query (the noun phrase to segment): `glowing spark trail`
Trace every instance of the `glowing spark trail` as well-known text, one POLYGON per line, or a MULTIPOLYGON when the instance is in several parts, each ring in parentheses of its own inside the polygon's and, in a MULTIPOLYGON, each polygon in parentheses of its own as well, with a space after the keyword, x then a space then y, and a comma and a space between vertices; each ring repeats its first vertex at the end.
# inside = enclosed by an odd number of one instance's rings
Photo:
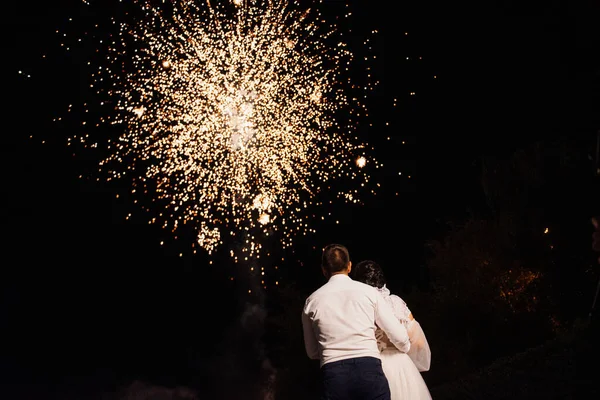
MULTIPOLYGON (((161 214, 163 226, 173 231, 190 222, 196 227, 198 244, 210 253, 222 245, 228 236, 245 238, 243 252, 249 255, 260 255, 260 235, 280 232, 284 246, 290 245, 293 235, 309 232, 305 208, 320 202, 316 195, 332 190, 331 182, 339 178, 346 179, 346 191, 329 196, 357 202, 360 187, 369 181, 364 153, 367 146, 354 142, 355 116, 366 110, 348 89, 351 85, 341 74, 352 60, 352 55, 343 42, 334 39, 334 30, 324 28, 319 14, 283 0, 212 0, 204 4, 188 0, 167 2, 136 1, 144 17, 119 24, 119 32, 107 46, 109 57, 94 76, 98 93, 108 96, 116 108, 106 120, 125 128, 118 140, 109 143, 110 155, 100 163, 111 179, 123 178, 127 174, 133 174, 134 191, 154 198, 153 203, 168 208, 161 214)), ((93 140, 86 136, 80 139, 87 143, 93 140)), ((376 161, 371 156, 368 161, 376 166, 376 161)))

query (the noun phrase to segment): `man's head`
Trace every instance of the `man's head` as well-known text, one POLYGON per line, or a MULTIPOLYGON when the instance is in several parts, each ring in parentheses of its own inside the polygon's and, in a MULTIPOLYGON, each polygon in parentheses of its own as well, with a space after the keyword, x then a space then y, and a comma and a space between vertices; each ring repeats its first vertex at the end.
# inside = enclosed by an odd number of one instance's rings
POLYGON ((351 264, 348 251, 345 246, 337 244, 330 244, 324 248, 322 255, 322 263, 321 263, 323 274, 328 278, 336 274, 342 274, 349 275, 351 268, 351 264))

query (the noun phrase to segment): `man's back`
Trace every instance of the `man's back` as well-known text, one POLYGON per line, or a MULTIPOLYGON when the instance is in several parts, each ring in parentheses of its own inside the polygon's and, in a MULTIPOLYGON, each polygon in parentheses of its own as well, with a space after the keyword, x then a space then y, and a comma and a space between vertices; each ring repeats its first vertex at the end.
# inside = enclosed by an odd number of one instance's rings
POLYGON ((393 314, 380 296, 376 289, 368 285, 353 280, 344 274, 333 275, 328 282, 316 291, 307 299, 303 312, 303 319, 305 342, 307 353, 311 358, 320 359, 321 365, 350 358, 367 357, 380 358, 375 335, 377 321, 383 319, 385 327, 400 333, 392 334, 398 341, 408 343, 408 338, 400 337, 405 331, 396 328, 401 324, 393 318, 393 314))

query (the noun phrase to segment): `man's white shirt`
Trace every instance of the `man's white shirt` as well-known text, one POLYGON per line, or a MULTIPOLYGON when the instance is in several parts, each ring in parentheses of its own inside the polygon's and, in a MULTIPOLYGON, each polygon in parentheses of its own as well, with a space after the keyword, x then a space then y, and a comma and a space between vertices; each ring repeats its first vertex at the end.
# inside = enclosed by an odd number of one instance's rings
POLYGON ((327 363, 357 357, 371 357, 380 358, 375 332, 378 327, 385 332, 391 342, 402 352, 408 352, 410 345, 408 334, 406 329, 395 316, 391 307, 374 287, 354 280, 344 274, 336 274, 331 277, 328 282, 309 296, 305 303, 302 315, 302 320, 306 352, 311 359, 320 359, 321 366, 327 363))

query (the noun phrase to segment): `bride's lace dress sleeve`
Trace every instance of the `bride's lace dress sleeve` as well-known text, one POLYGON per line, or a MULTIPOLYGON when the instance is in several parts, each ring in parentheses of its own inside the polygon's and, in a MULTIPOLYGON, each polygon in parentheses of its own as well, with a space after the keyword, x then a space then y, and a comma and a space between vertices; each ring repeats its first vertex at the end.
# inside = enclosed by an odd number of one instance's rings
POLYGON ((406 325, 410 322, 409 317, 411 312, 406 303, 399 297, 395 295, 390 295, 387 299, 391 306, 396 316, 402 323, 406 325))
MULTIPOLYGON (((411 312, 406 303, 398 296, 390 294, 389 290, 385 286, 378 290, 391 306, 395 315, 399 320, 407 329, 411 343, 409 352, 407 353, 412 360, 419 371, 429 371, 431 360, 431 351, 423 330, 418 322, 414 319, 409 319, 411 312)), ((396 348, 389 340, 383 331, 377 328, 376 335, 377 342, 380 352, 388 348, 396 348)))
MULTIPOLYGON (((384 298, 392 308, 397 319, 407 327, 409 322, 409 316, 411 312, 404 301, 398 296, 390 294, 390 290, 385 287, 378 289, 384 298)), ((379 350, 382 351, 388 348, 396 348, 389 340, 384 332, 379 327, 376 331, 376 337, 379 350)))

